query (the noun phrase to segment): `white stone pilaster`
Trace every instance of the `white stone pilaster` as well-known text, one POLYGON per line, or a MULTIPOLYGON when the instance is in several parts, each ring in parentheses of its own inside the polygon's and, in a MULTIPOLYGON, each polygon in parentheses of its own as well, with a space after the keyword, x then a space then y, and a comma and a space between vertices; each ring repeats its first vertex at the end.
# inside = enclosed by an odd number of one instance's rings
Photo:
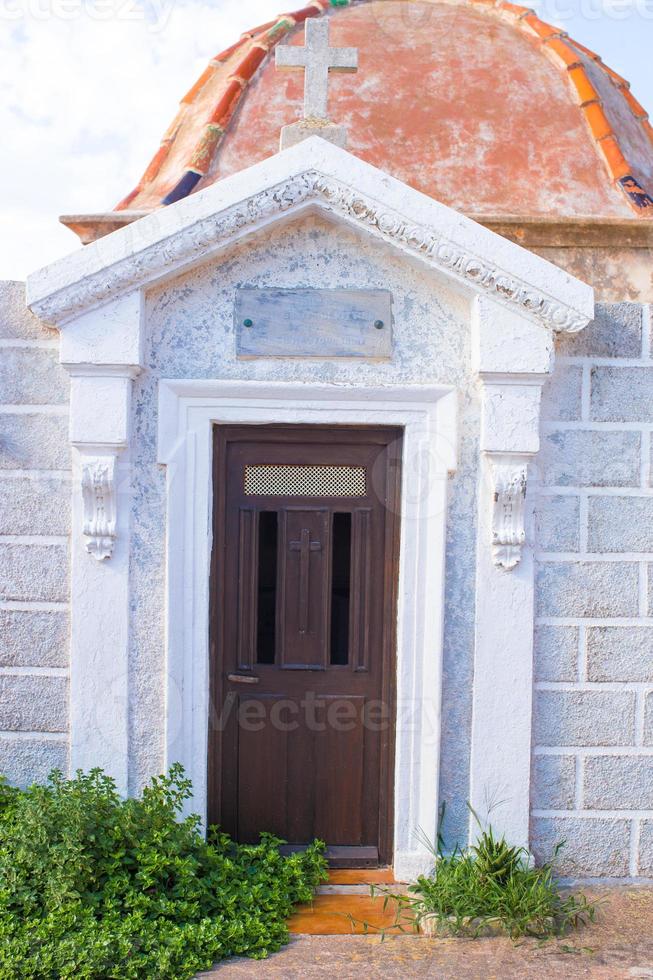
POLYGON ((120 794, 128 794, 128 693, 130 509, 131 496, 130 417, 132 384, 141 367, 141 297, 138 291, 88 313, 62 328, 61 358, 71 377, 70 440, 74 448, 74 469, 72 511, 70 697, 70 771, 100 767, 115 779, 120 794))
MULTIPOLYGON (((528 846, 531 749, 534 561, 527 536, 526 492, 529 462, 539 449, 539 419, 541 388, 553 363, 553 338, 547 327, 479 297, 472 324, 474 365, 481 387, 481 456, 478 521, 475 623, 475 657, 470 786, 470 803, 476 813, 513 844, 528 846)), ((470 836, 475 838, 479 828, 471 817, 470 836)))

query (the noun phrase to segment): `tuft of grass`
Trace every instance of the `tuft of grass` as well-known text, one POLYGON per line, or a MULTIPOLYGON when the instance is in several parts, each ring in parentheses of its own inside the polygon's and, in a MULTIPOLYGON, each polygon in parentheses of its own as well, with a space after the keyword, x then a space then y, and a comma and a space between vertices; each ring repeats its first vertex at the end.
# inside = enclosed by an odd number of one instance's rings
POLYGON ((481 828, 481 833, 476 843, 465 848, 456 847, 452 854, 444 854, 440 837, 437 846, 422 838, 435 859, 434 871, 428 876, 421 876, 408 889, 408 894, 397 894, 383 888, 373 887, 372 894, 385 896, 385 907, 391 902, 396 904, 396 918, 393 929, 399 931, 427 931, 433 934, 476 937, 489 932, 505 933, 514 941, 529 936, 544 940, 565 935, 595 918, 596 906, 582 894, 563 894, 555 880, 554 865, 564 841, 557 846, 551 860, 538 867, 532 865, 530 855, 525 848, 510 846, 504 837, 496 837, 491 827, 481 828))

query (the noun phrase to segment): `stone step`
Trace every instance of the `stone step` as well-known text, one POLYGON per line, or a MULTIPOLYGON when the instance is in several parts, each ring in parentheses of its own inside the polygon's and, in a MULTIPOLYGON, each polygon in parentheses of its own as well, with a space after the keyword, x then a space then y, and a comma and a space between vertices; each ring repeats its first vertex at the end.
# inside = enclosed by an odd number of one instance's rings
POLYGON ((381 884, 391 884, 395 883, 395 876, 392 868, 378 868, 376 869, 329 869, 328 876, 328 885, 381 884))
MULTIPOLYGON (((296 935, 329 935, 376 934, 385 929, 391 929, 396 923, 396 906, 391 901, 384 910, 384 896, 372 897, 368 894, 318 894, 310 905, 300 906, 288 922, 289 933, 296 935)), ((410 926, 406 922, 406 931, 410 932, 410 926)))

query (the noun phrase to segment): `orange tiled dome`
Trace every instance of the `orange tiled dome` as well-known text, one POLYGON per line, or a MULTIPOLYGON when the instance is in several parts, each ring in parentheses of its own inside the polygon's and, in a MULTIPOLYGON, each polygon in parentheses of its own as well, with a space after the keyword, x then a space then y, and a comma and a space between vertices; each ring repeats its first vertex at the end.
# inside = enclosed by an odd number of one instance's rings
POLYGON ((214 58, 187 96, 139 185, 115 210, 149 210, 179 199, 277 152, 281 127, 298 119, 302 114, 303 72, 277 72, 271 52, 277 43, 303 44, 302 24, 307 17, 330 15, 332 45, 359 48, 359 74, 331 76, 329 116, 348 127, 348 150, 445 204, 478 216, 518 216, 572 218, 653 218, 653 126, 623 79, 604 65, 597 55, 539 19, 531 10, 500 0, 353 0, 315 0, 310 6, 246 33, 237 44, 214 58))

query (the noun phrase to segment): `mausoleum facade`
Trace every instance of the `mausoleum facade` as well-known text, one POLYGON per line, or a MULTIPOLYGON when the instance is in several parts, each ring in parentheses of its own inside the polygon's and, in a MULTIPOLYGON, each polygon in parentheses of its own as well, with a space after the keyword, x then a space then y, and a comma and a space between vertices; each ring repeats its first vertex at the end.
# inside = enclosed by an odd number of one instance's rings
POLYGON ((653 130, 626 84, 595 55, 514 5, 390 0, 331 6, 317 2, 252 32, 214 60, 189 95, 139 186, 113 211, 63 218, 86 245, 27 280, 0 286, 0 484, 0 769, 18 784, 44 778, 50 769, 104 768, 127 795, 178 760, 193 779, 192 809, 242 838, 270 829, 297 845, 324 835, 337 863, 389 863, 403 880, 429 864, 423 836, 464 844, 476 831, 468 806, 542 859, 565 837, 562 870, 569 875, 633 878, 653 876, 653 569, 651 456, 653 244, 653 130))

